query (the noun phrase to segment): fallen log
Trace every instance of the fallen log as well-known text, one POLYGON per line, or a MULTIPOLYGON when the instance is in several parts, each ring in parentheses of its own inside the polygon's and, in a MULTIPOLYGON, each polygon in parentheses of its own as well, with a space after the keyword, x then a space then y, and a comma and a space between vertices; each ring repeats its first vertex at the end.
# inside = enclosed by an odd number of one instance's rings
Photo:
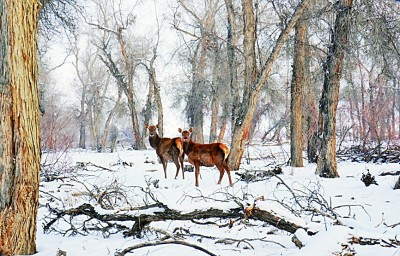
POLYGON ((392 176, 395 176, 400 175, 400 171, 386 171, 388 172, 383 172, 378 175, 381 176, 390 176, 388 175, 392 176))
MULTIPOLYGON (((49 208, 52 215, 47 223, 43 226, 44 232, 49 232, 55 229, 51 227, 61 219, 70 221, 71 227, 75 217, 80 216, 87 216, 89 220, 97 220, 108 225, 105 227, 121 229, 125 236, 132 236, 141 237, 143 228, 153 222, 175 220, 188 221, 215 218, 226 219, 228 223, 232 218, 241 218, 245 220, 251 219, 263 221, 282 230, 292 233, 296 232, 297 229, 301 228, 307 231, 308 228, 286 220, 282 217, 276 215, 271 212, 265 210, 261 210, 255 207, 250 209, 243 209, 240 207, 230 209, 225 211, 220 209, 211 208, 204 210, 198 210, 183 213, 179 211, 170 208, 164 204, 159 202, 145 208, 154 208, 153 214, 136 214, 122 213, 102 214, 98 213, 92 205, 85 203, 78 207, 65 210, 61 210, 49 208), (134 221, 135 222, 129 231, 126 226, 117 225, 116 222, 134 221)), ((83 233, 96 228, 89 227, 82 226, 83 233)), ((98 230, 104 232, 104 224, 98 230)), ((76 227, 72 227, 70 230, 76 231, 76 227)), ((88 223, 86 220, 83 225, 88 223)))

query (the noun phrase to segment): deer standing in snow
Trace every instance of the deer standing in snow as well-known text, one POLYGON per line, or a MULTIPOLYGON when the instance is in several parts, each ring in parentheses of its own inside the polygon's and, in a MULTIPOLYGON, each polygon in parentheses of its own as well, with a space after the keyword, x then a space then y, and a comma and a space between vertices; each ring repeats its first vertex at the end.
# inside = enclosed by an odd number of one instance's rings
POLYGON ((219 179, 217 184, 221 184, 222 177, 226 171, 229 181, 229 185, 232 186, 232 181, 230 173, 230 168, 227 163, 227 158, 230 152, 230 150, 228 146, 222 143, 216 143, 204 144, 196 143, 191 140, 190 136, 193 131, 193 127, 188 130, 183 130, 179 127, 178 130, 182 135, 183 149, 184 152, 188 157, 189 162, 195 166, 195 186, 199 187, 198 178, 200 171, 200 166, 205 166, 209 167, 216 166, 220 174, 219 179))
POLYGON ((180 167, 182 170, 182 176, 184 180, 183 150, 183 146, 182 139, 178 137, 172 138, 160 137, 156 131, 159 125, 149 125, 145 125, 149 132, 149 140, 151 147, 155 149, 156 153, 159 157, 164 169, 165 178, 167 178, 167 171, 166 173, 168 161, 173 161, 176 166, 176 173, 175 180, 178 176, 180 167))

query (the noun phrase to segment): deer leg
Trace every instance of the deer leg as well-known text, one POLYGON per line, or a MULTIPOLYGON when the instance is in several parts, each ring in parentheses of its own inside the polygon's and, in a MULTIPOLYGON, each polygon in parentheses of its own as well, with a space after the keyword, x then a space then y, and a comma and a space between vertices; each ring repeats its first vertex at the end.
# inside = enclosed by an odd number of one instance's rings
POLYGON ((230 172, 230 168, 228 164, 224 163, 223 166, 228 176, 229 181, 229 185, 232 186, 232 181, 230 172))
POLYGON ((219 179, 217 185, 221 184, 222 179, 224 174, 224 169, 222 165, 216 165, 217 168, 220 174, 219 179))
POLYGON ((184 159, 183 155, 178 157, 180 158, 179 159, 182 171, 182 176, 184 180, 184 159))
POLYGON ((200 163, 198 162, 193 163, 195 164, 195 186, 198 187, 199 185, 198 181, 198 177, 200 172, 200 163))
POLYGON ((173 158, 174 163, 175 163, 177 171, 176 169, 176 172, 175 179, 177 179, 179 172, 180 167, 179 158, 177 155, 174 155, 173 158))
POLYGON ((160 156, 161 164, 162 162, 165 178, 166 180, 167 178, 167 162, 164 157, 160 156))

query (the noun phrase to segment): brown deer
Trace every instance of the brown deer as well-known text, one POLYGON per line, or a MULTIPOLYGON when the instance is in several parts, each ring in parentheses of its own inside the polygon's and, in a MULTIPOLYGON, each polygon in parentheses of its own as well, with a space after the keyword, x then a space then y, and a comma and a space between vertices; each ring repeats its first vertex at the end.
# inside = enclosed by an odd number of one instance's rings
POLYGON ((227 163, 227 158, 230 152, 229 147, 222 143, 218 143, 204 144, 196 143, 192 141, 190 136, 193 131, 193 127, 188 130, 183 130, 179 127, 178 130, 182 135, 183 147, 183 151, 188 157, 189 162, 195 166, 195 186, 199 187, 198 178, 200 171, 200 166, 205 166, 209 167, 216 166, 220 173, 219 179, 217 184, 221 184, 222 178, 226 170, 229 181, 229 185, 232 186, 232 181, 230 173, 230 168, 227 163))
POLYGON ((165 178, 167 178, 167 171, 166 173, 168 161, 172 160, 175 164, 177 169, 175 179, 178 177, 180 167, 182 170, 182 176, 184 180, 183 150, 183 146, 182 139, 178 137, 174 138, 163 138, 159 136, 156 130, 159 126, 158 124, 154 126, 155 125, 149 125, 145 124, 145 126, 149 131, 149 140, 151 147, 155 149, 156 153, 159 157, 164 169, 165 178))

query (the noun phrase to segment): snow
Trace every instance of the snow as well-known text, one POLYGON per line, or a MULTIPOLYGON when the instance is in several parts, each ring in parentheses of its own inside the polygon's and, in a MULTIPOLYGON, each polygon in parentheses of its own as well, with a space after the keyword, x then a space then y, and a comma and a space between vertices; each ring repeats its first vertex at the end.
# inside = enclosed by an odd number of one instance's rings
MULTIPOLYGON (((239 181, 239 176, 232 172, 233 186, 229 188, 226 174, 221 185, 216 185, 219 174, 216 168, 202 167, 199 188, 194 187, 194 172, 186 172, 184 181, 181 172, 175 181, 175 165, 169 162, 167 173, 169 178, 164 178, 163 170, 153 149, 138 151, 120 149, 115 153, 100 153, 78 150, 70 150, 57 161, 52 170, 65 178, 51 181, 42 180, 40 187, 37 240, 37 256, 56 255, 58 250, 66 251, 68 255, 114 255, 116 251, 141 243, 158 241, 164 235, 155 231, 160 230, 172 235, 191 233, 182 240, 197 245, 217 255, 344 255, 344 252, 354 252, 358 255, 368 256, 385 255, 400 256, 400 248, 377 245, 362 245, 349 243, 352 236, 359 237, 381 239, 388 242, 392 239, 400 240, 400 225, 389 227, 400 222, 400 190, 393 190, 397 176, 378 176, 382 172, 400 170, 400 164, 377 164, 342 161, 337 164, 340 178, 326 179, 315 175, 316 164, 307 164, 301 168, 293 168, 283 164, 288 160, 288 145, 258 145, 249 146, 248 151, 251 160, 248 164, 244 159, 239 172, 267 170, 274 164, 282 164, 283 174, 253 182, 239 181), (48 206, 59 209, 70 209, 89 202, 99 214, 127 214, 135 217, 141 214, 153 214, 164 209, 152 208, 141 210, 135 207, 144 206, 145 202, 152 203, 152 199, 147 197, 143 191, 151 191, 152 195, 170 208, 185 213, 196 210, 219 209, 226 211, 239 207, 238 201, 245 206, 254 204, 261 209, 270 211, 283 218, 317 233, 309 236, 304 229, 298 229, 294 235, 305 245, 300 250, 292 241, 292 234, 262 222, 253 220, 235 222, 231 228, 225 226, 227 220, 217 219, 197 220, 201 222, 211 221, 216 223, 203 225, 190 221, 160 221, 150 223, 151 231, 147 231, 143 237, 124 237, 122 232, 106 235, 97 231, 93 231, 86 235, 68 233, 64 235, 54 231, 44 233, 43 228, 48 222, 50 214, 48 206), (127 196, 126 201, 122 200, 120 204, 109 210, 104 209, 91 197, 90 192, 100 192, 106 188, 119 190, 127 196), (327 216, 319 216, 303 210, 293 199, 293 195, 282 182, 286 184, 296 195, 302 207, 319 208, 318 204, 307 202, 306 198, 324 200, 338 215, 337 221, 327 216), (367 168, 379 184, 366 187, 360 178, 367 168), (68 167, 76 167, 77 163, 90 163, 76 171, 68 167)), ((191 247, 178 244, 170 244, 140 248, 126 255, 207 255, 191 247)), ((69 217, 65 217, 65 221, 59 220, 51 227, 59 230, 69 229, 69 217)), ((48 163, 55 157, 52 153, 45 153, 42 160, 48 163)), ((78 215, 72 222, 78 227, 85 218, 78 215)), ((131 228, 135 222, 119 222, 131 228)))

